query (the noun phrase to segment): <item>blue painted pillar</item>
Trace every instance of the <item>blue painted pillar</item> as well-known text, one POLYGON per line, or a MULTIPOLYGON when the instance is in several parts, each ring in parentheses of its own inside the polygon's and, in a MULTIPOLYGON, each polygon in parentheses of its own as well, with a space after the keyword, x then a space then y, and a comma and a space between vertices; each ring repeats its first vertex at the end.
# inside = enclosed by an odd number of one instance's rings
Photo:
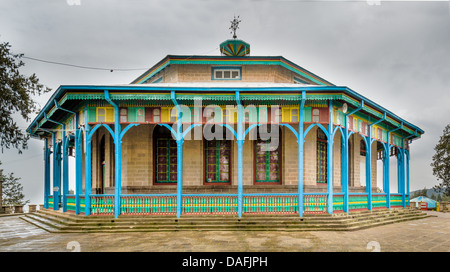
POLYGON ((333 212, 333 140, 334 142, 333 135, 333 104, 331 99, 329 102, 329 119, 328 130, 327 153, 327 206, 327 212, 330 214, 334 213, 333 212))
POLYGON ((49 204, 48 201, 50 193, 50 150, 48 142, 48 138, 45 138, 44 143, 44 208, 47 209, 49 208, 49 204))
POLYGON ((372 154, 371 147, 371 142, 372 132, 371 134, 372 129, 371 126, 368 126, 368 136, 366 139, 366 145, 367 143, 366 150, 366 184, 367 202, 367 206, 369 211, 372 211, 372 183, 371 179, 372 175, 372 168, 371 158, 372 154))
POLYGON ((407 196, 408 194, 407 201, 409 207, 410 203, 410 185, 409 168, 409 150, 404 152, 406 153, 406 185, 407 186, 406 191, 407 196))
POLYGON ((54 160, 53 169, 54 176, 53 177, 53 210, 59 210, 59 206, 61 195, 61 142, 57 142, 54 140, 53 155, 54 160))
POLYGON ((244 136, 243 123, 243 106, 240 99, 239 92, 240 91, 236 91, 236 99, 238 110, 238 130, 237 134, 238 154, 238 213, 239 219, 242 215, 243 211, 243 145, 244 141, 243 136, 244 136))
POLYGON ((391 209, 390 200, 390 144, 389 133, 387 133, 387 141, 385 145, 387 146, 386 156, 385 161, 385 172, 386 170, 385 176, 386 180, 385 181, 385 186, 384 190, 386 194, 386 206, 389 210, 391 209))
POLYGON ((402 196, 402 205, 405 209, 406 205, 405 196, 406 192, 405 183, 405 167, 404 150, 405 149, 401 148, 399 154, 399 159, 400 157, 399 164, 399 188, 401 188, 401 190, 399 190, 399 194, 400 192, 402 196))
POLYGON ((175 91, 171 91, 171 99, 174 104, 177 111, 176 133, 174 133, 176 137, 177 149, 177 218, 181 217, 182 211, 182 197, 183 175, 183 143, 182 116, 182 112, 181 107, 176 99, 175 95, 175 91))
POLYGON ((91 191, 91 174, 92 176, 91 168, 92 164, 91 159, 91 137, 88 136, 90 132, 90 126, 88 123, 88 112, 86 108, 85 109, 85 130, 86 136, 85 143, 86 147, 85 158, 85 194, 84 192, 85 200, 85 216, 89 216, 91 212, 91 197, 90 199, 91 191))
POLYGON ((68 168, 69 170, 68 163, 68 153, 69 137, 65 135, 65 131, 63 134, 63 151, 62 149, 63 156, 62 165, 63 171, 63 175, 62 200, 62 204, 63 212, 67 212, 67 197, 69 189, 69 177, 68 168))
POLYGON ((116 219, 120 215, 121 207, 121 198, 120 200, 121 192, 121 143, 122 145, 121 136, 121 129, 119 113, 119 108, 116 103, 111 100, 108 89, 104 91, 105 98, 109 104, 111 104, 114 108, 114 134, 113 139, 114 137, 115 151, 115 195, 114 214, 116 219))
POLYGON ((303 130, 304 122, 304 111, 303 113, 306 96, 306 92, 302 90, 302 99, 300 103, 299 112, 299 116, 298 139, 298 193, 298 207, 299 217, 303 217, 304 206, 303 193, 303 175, 304 171, 303 167, 303 163, 304 133, 304 128, 303 130))
POLYGON ((75 173, 76 178, 75 193, 75 212, 76 214, 80 214, 81 210, 81 201, 80 196, 82 193, 82 130, 78 128, 75 133, 75 161, 76 159, 75 166, 76 170, 75 173))
POLYGON ((349 196, 348 198, 349 189, 348 185, 349 181, 349 176, 348 167, 349 163, 348 158, 348 137, 349 139, 348 132, 348 115, 346 114, 344 118, 345 126, 344 133, 343 131, 342 156, 342 180, 343 202, 343 211, 348 214, 349 210, 349 196))
MULTIPOLYGON (((181 215, 182 211, 182 187, 183 183, 182 181, 183 167, 182 169, 183 163, 183 139, 179 139, 176 141, 177 145, 177 215, 178 219, 181 215)), ((178 126, 181 127, 181 126, 182 125, 178 126)))

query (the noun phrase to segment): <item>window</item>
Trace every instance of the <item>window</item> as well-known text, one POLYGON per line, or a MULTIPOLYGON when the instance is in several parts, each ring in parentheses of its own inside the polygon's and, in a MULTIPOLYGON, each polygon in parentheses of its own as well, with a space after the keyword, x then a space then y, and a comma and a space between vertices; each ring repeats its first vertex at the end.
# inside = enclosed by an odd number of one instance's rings
POLYGON ((154 110, 153 108, 153 122, 157 123, 161 122, 161 110, 159 108, 155 108, 154 110))
POLYGON ((121 108, 120 111, 120 122, 128 122, 128 112, 127 108, 121 108))
POLYGON ((225 124, 230 123, 230 117, 229 113, 230 114, 229 110, 225 109, 223 109, 222 112, 223 123, 225 124))
POLYGON ((212 67, 212 79, 215 80, 241 80, 241 67, 212 67))
POLYGON ((277 107, 271 107, 271 122, 274 123, 280 123, 282 120, 282 113, 281 108, 277 107))
POLYGON ((275 148, 271 148, 269 144, 270 140, 263 140, 258 138, 255 142, 255 173, 256 171, 255 183, 261 184, 266 183, 281 183, 280 174, 280 142, 276 149, 275 148))
POLYGON ((114 122, 114 108, 110 107, 100 107, 96 108, 90 108, 89 111, 89 116, 90 122, 95 121, 91 119, 91 115, 93 114, 92 118, 94 119, 96 112, 96 122, 114 122), (91 114, 91 110, 93 111, 91 114))
POLYGON ((155 157, 155 184, 163 184, 176 183, 177 179, 177 145, 175 140, 171 136, 170 131, 166 128, 159 126, 157 126, 154 131, 155 157))
POLYGON ((205 179, 206 177, 205 184, 222 183, 230 183, 231 151, 231 141, 227 140, 212 140, 210 141, 205 141, 205 179))
POLYGON ((106 110, 103 108, 98 108, 97 111, 97 122, 105 122, 106 120, 106 110))
POLYGON ((144 122, 144 109, 140 108, 138 108, 136 114, 137 123, 138 122, 144 122))
POLYGON ((317 183, 327 183, 327 138, 324 132, 319 128, 317 131, 317 174, 316 172, 317 183))
POLYGON ((312 114, 312 122, 319 122, 320 120, 320 110, 318 109, 313 109, 312 114))
POLYGON ((366 156, 366 147, 365 140, 362 139, 360 142, 360 156, 366 156))
POLYGON ((291 120, 289 121, 294 122, 299 122, 299 116, 298 109, 291 109, 291 118, 290 118, 291 120))

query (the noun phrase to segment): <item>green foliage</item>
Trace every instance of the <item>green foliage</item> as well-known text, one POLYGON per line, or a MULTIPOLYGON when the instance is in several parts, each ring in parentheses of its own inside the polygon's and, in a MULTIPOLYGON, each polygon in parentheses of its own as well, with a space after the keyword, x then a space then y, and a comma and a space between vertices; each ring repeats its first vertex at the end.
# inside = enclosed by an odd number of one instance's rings
MULTIPOLYGON (((2 205, 5 206, 24 205, 30 202, 28 200, 24 200, 25 197, 23 193, 23 186, 19 183, 20 178, 14 177, 13 173, 9 173, 8 175, 4 175, 2 169, 0 169, 0 180, 3 180, 2 189, 2 205)), ((1 166, 1 161, 0 164, 1 166)))
POLYGON ((432 158, 433 162, 430 164, 433 168, 433 175, 437 177, 437 179, 441 181, 441 183, 433 188, 439 192, 443 192, 446 196, 450 196, 450 123, 445 128, 441 137, 434 149, 436 153, 432 158))
POLYGON ((0 43, 0 148, 17 148, 20 154, 22 150, 27 148, 27 142, 29 138, 28 134, 19 128, 13 118, 13 114, 18 114, 28 122, 31 117, 30 115, 38 111, 37 105, 32 96, 36 95, 40 95, 51 90, 41 84, 35 74, 28 77, 21 74, 19 68, 25 65, 22 61, 23 54, 12 54, 10 51, 10 46, 8 42, 0 43))

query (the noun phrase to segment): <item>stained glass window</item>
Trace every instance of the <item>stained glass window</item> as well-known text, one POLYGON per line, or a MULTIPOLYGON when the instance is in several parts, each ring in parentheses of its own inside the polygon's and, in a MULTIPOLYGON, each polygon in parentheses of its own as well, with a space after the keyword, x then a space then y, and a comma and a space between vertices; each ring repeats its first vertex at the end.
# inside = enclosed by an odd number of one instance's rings
POLYGON ((279 145, 275 147, 270 147, 270 140, 264 140, 258 139, 255 144, 255 161, 256 165, 255 169, 256 175, 256 183, 268 183, 266 182, 275 183, 280 183, 280 151, 279 145))
POLYGON ((327 183, 327 139, 325 133, 320 129, 318 129, 317 132, 317 183, 327 183))
POLYGON ((206 141, 205 148, 205 159, 206 183, 230 183, 230 173, 231 145, 231 141, 227 140, 212 140, 206 141))

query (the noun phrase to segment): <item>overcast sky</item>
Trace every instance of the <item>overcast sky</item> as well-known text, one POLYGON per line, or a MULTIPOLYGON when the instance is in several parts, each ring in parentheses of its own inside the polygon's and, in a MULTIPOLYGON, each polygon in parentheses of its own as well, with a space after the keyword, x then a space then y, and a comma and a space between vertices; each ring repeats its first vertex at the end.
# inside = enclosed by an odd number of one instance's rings
MULTIPOLYGON (((371 5, 365 1, 221 1, 203 0, 151 1, 139 0, 117 1, 56 0, 50 1, 0 0, 0 42, 10 41, 14 53, 23 53, 28 57, 91 67, 144 69, 126 72, 90 70, 49 64, 25 59, 26 65, 21 71, 26 75, 36 74, 43 84, 55 90, 62 84, 120 84, 129 83, 168 54, 205 55, 219 55, 219 43, 232 37, 229 28, 234 15, 239 15, 242 21, 237 32, 238 38, 250 43, 252 56, 282 56, 339 86, 347 86, 424 130, 424 136, 411 144, 411 191, 437 185, 430 166, 435 145, 450 119, 449 103, 450 99, 450 5, 448 1, 409 1, 391 2, 381 1, 379 5, 371 5)), ((14 172, 24 186, 26 198, 33 203, 43 203, 43 141, 31 139, 28 150, 17 156, 17 150, 4 150, 0 157, 6 173, 14 172)), ((43 107, 51 94, 35 98, 43 107)), ((24 129, 30 124, 18 119, 20 126, 24 129)))

